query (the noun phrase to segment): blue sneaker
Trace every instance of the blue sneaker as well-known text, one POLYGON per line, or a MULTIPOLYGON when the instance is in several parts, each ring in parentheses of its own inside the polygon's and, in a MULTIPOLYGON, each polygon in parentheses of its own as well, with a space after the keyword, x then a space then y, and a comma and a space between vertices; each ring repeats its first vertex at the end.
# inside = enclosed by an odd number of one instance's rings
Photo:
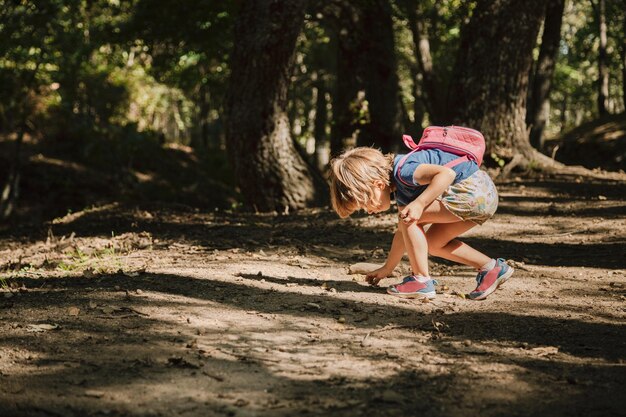
POLYGON ((393 285, 387 288, 387 293, 396 296, 406 298, 424 298, 431 299, 435 298, 436 293, 435 286, 437 283, 435 280, 431 279, 425 282, 421 282, 414 276, 406 276, 401 284, 393 285))
POLYGON ((498 257, 495 267, 489 270, 480 271, 476 277, 477 285, 476 289, 469 293, 469 298, 473 300, 482 300, 486 298, 500 286, 510 278, 515 269, 506 264, 504 259, 498 257))

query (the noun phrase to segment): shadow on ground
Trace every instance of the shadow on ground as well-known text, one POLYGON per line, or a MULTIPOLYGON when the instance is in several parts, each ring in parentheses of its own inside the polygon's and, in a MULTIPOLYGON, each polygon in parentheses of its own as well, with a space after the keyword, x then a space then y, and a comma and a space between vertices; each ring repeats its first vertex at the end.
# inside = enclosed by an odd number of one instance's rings
MULTIPOLYGON (((260 276, 243 276, 240 283, 163 274, 144 274, 133 278, 111 275, 89 279, 70 277, 21 281, 28 287, 47 285, 49 293, 38 290, 21 294, 18 301, 0 300, 5 325, 23 326, 22 331, 0 337, 0 346, 7 348, 19 346, 31 352, 31 358, 21 358, 26 369, 46 368, 44 373, 33 371, 18 375, 1 375, 0 411, 5 415, 51 416, 114 415, 236 415, 247 412, 259 415, 395 415, 461 416, 469 409, 480 410, 480 415, 588 415, 599 416, 622 415, 624 401, 613 395, 626 381, 621 362, 626 356, 624 325, 497 312, 470 312, 454 314, 417 314, 414 308, 388 305, 382 315, 377 305, 324 296, 264 290, 253 286, 260 276), (107 301, 106 294, 121 294, 129 287, 142 288, 145 293, 183 296, 187 301, 154 301, 146 297, 128 296, 117 303, 132 312, 159 305, 171 311, 191 305, 279 314, 282 322, 273 332, 302 331, 295 318, 335 319, 338 312, 346 316, 348 331, 355 332, 354 345, 345 352, 369 361, 398 361, 387 352, 357 345, 363 333, 385 326, 402 326, 417 338, 425 338, 427 347, 437 352, 434 362, 422 353, 401 362, 403 367, 386 378, 316 378, 315 373, 294 379, 277 370, 271 355, 282 347, 256 339, 246 327, 230 330, 208 324, 198 327, 183 321, 162 320, 135 313, 129 317, 73 318, 63 313, 70 307, 107 301), (520 390, 485 392, 477 399, 468 388, 473 384, 488 388, 491 383, 479 374, 466 372, 468 353, 473 364, 484 362, 486 376, 498 371, 498 364, 516 368, 513 383, 525 385, 526 395, 520 395, 520 390), (61 329, 41 334, 26 332, 19 312, 26 309, 34 313, 53 304, 59 313, 54 317, 42 317, 41 322, 55 321, 61 329), (122 394, 124 390, 139 384, 146 390, 145 398, 129 404, 122 394), (559 356, 530 358, 525 352, 541 346, 558 347, 559 356), (183 391, 171 391, 156 399, 150 387, 157 389, 163 382, 179 384, 183 391), (354 323, 352 311, 369 313, 367 321, 354 323), (193 334, 199 334, 200 347, 188 347, 193 334), (601 363, 582 365, 571 360, 570 356, 601 363), (308 303, 316 303, 322 308, 300 309, 308 303), (21 400, 25 389, 31 394, 28 401, 21 400), (446 324, 442 328, 433 327, 434 321, 446 324), (225 358, 219 352, 232 352, 225 358), (248 353, 237 355, 237 348, 248 353), (235 333, 239 338, 227 339, 235 333)), ((317 349, 335 351, 338 343, 333 337, 281 348, 295 354, 317 349)), ((373 291, 356 283, 346 283, 340 291, 373 291)), ((299 286, 318 286, 319 282, 292 277, 299 286)), ((279 283, 284 279, 264 276, 264 280, 279 283)))

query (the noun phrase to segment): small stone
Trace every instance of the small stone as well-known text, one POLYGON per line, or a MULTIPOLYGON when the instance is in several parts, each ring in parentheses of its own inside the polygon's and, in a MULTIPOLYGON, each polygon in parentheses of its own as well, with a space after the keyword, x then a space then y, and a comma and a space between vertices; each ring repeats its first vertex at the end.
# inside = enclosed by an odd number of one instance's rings
POLYGON ((337 319, 338 323, 345 323, 346 321, 345 317, 342 316, 337 319))

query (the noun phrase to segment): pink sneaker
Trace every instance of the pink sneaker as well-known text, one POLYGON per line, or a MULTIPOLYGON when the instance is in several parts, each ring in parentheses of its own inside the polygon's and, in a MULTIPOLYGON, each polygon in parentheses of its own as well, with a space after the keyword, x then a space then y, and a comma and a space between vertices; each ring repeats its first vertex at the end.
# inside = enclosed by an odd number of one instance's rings
POLYGON ((387 293, 396 296, 406 298, 424 298, 431 299, 435 298, 436 293, 435 286, 437 283, 435 280, 431 279, 425 282, 421 282, 414 276, 406 276, 401 284, 393 285, 387 288, 387 293))
POLYGON ((473 300, 482 300, 486 298, 500 286, 510 278, 514 271, 514 268, 508 266, 502 258, 498 258, 495 267, 489 270, 480 271, 476 277, 477 285, 476 289, 469 293, 469 298, 473 300))

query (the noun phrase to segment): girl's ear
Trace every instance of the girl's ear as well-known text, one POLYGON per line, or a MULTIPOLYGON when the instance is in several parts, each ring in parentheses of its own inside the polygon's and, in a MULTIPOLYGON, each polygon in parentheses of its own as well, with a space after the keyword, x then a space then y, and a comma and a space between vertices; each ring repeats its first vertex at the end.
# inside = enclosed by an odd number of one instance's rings
POLYGON ((375 180, 374 182, 374 186, 382 190, 384 190, 387 186, 387 185, 384 181, 380 180, 375 180))

